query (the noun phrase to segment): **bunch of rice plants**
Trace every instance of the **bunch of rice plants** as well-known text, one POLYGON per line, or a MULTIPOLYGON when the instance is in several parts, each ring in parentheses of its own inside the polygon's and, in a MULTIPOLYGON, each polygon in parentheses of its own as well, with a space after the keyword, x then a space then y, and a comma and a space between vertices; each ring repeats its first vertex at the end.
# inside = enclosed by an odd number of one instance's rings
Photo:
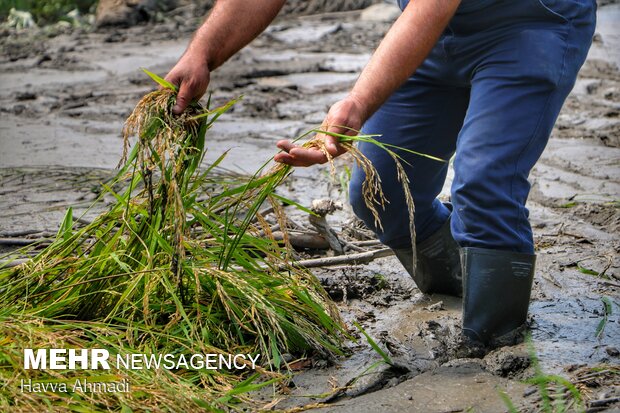
MULTIPOLYGON (((164 88, 148 94, 140 101, 126 123, 124 161, 115 181, 127 183, 125 190, 117 192, 109 184, 102 195, 114 195, 116 203, 88 225, 75 230, 72 209, 68 211, 52 244, 26 263, 11 269, 0 269, 0 295, 3 305, 0 315, 0 329, 7 340, 0 349, 0 366, 5 382, 0 393, 0 407, 23 408, 41 403, 76 403, 100 410, 116 405, 142 409, 145 397, 160 397, 162 401, 153 405, 152 411, 162 410, 182 397, 186 403, 217 409, 243 399, 242 393, 261 385, 251 382, 271 377, 268 371, 280 369, 281 354, 314 352, 329 357, 343 354, 343 340, 347 332, 334 305, 313 275, 293 264, 288 244, 283 246, 271 236, 270 226, 258 209, 268 202, 285 229, 281 204, 295 204, 274 193, 276 188, 292 170, 289 166, 279 164, 264 172, 267 164, 247 181, 223 181, 212 173, 226 154, 205 169, 199 169, 205 153, 205 135, 214 122, 233 105, 234 101, 212 110, 195 102, 181 117, 171 113, 176 97, 176 88, 155 75, 148 73, 164 88), (55 347, 105 347, 112 353, 244 353, 261 355, 262 375, 200 370, 182 370, 161 375, 150 372, 115 372, 132 376, 141 392, 130 396, 92 395, 85 401, 78 395, 41 395, 23 399, 14 382, 29 375, 39 380, 51 380, 48 373, 25 372, 18 368, 18 348, 36 347, 57 336, 55 347), (162 390, 178 387, 188 391, 163 397, 162 390), (135 135, 138 141, 129 152, 129 138, 135 135)), ((337 135, 366 173, 365 199, 380 226, 377 209, 385 204, 379 177, 370 163, 354 146, 355 141, 364 140, 383 145, 370 136, 337 135)), ((390 148, 383 146, 395 159, 412 214, 413 203, 399 158, 390 148)), ((75 372, 55 372, 54 380, 69 380, 75 372)), ((320 140, 312 140, 304 144, 325 150, 320 140)))

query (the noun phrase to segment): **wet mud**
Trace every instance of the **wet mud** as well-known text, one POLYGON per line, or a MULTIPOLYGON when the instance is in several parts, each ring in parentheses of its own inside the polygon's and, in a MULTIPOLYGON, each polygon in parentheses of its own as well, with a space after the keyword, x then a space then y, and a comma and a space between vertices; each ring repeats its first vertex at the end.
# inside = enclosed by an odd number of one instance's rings
MULTIPOLYGON (((280 389, 278 408, 290 408, 311 403, 326 403, 325 412, 499 412, 507 409, 498 392, 504 391, 520 411, 539 411, 542 401, 536 388, 523 381, 536 375, 534 354, 543 372, 561 375, 578 384, 590 411, 617 411, 620 407, 620 254, 620 70, 618 21, 620 3, 601 6, 596 37, 589 57, 553 131, 549 145, 531 175, 532 191, 528 202, 538 258, 529 320, 532 342, 497 350, 480 359, 459 359, 451 349, 459 332, 461 301, 452 297, 422 294, 393 257, 382 258, 365 265, 351 265, 313 271, 338 305, 355 341, 350 344, 351 355, 335 363, 319 359, 289 360, 295 374, 288 386, 280 389), (358 322, 395 364, 387 366, 352 322, 358 322)), ((164 75, 180 56, 199 21, 188 8, 185 12, 173 11, 160 23, 124 29, 4 31, 0 41, 0 237, 42 238, 53 234, 69 205, 81 215, 97 196, 99 185, 112 177, 122 150, 121 128, 133 105, 154 85, 139 70, 140 66, 164 75)), ((363 18, 361 11, 310 16, 283 16, 256 41, 213 74, 211 89, 215 105, 243 95, 243 99, 210 131, 206 163, 231 149, 223 166, 234 172, 252 173, 274 154, 276 139, 294 137, 320 124, 329 105, 344 95, 391 23, 387 20, 363 18)), ((281 192, 307 205, 315 198, 339 199, 346 204, 346 174, 333 177, 325 166, 297 170, 281 192)), ((353 216, 346 207, 327 219, 334 228, 341 231, 353 216)), ((325 255, 319 251, 304 251, 307 257, 325 255)), ((304 216, 292 212, 292 219, 305 222, 304 216)), ((89 215, 105 207, 105 199, 89 215)), ((448 197, 450 181, 441 196, 448 197)), ((265 393, 266 404, 274 396, 265 393)))

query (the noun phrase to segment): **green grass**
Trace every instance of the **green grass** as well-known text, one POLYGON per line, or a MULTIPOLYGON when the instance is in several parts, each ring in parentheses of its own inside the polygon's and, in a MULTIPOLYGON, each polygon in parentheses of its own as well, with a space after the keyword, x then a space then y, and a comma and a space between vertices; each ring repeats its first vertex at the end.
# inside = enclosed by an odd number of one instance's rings
POLYGON ((612 306, 612 302, 609 297, 604 296, 600 298, 603 305, 603 312, 602 317, 597 326, 596 331, 596 339, 600 339, 603 335, 608 322, 609 317, 613 314, 612 306))
MULTIPOLYGON (((117 179, 128 181, 125 191, 115 192, 109 184, 102 195, 114 195, 117 204, 85 227, 76 230, 70 208, 53 243, 30 262, 15 269, 0 271, 3 307, 0 314, 3 336, 13 336, 12 347, 4 346, 0 351, 5 361, 0 368, 17 380, 26 373, 17 370, 19 347, 25 347, 24 335, 40 342, 60 329, 65 331, 58 344, 62 347, 82 346, 108 348, 110 352, 209 353, 260 353, 265 372, 278 369, 280 353, 315 353, 328 357, 342 354, 343 327, 335 308, 317 281, 309 272, 292 267, 288 250, 269 237, 259 236, 260 231, 268 232, 268 224, 257 212, 265 202, 280 210, 280 201, 274 197, 274 190, 291 169, 283 167, 257 174, 246 182, 222 182, 211 179, 210 173, 220 160, 205 170, 199 170, 205 151, 205 135, 215 120, 232 105, 207 110, 195 105, 180 118, 170 115, 175 95, 168 89, 147 94, 128 120, 125 136, 138 135, 138 144, 130 151, 117 179), (205 202, 195 201, 205 186, 213 189, 205 202), (91 332, 103 328, 105 340, 91 332), (37 326, 35 330, 21 331, 21 326, 37 326)), ((133 378, 138 386, 156 380, 163 388, 181 380, 189 390, 186 395, 216 408, 235 403, 252 382, 236 387, 250 376, 245 374, 181 371, 160 379, 148 374, 133 378)), ((30 402, 19 395, 15 386, 6 386, 0 394, 0 407, 31 407, 30 402)), ((94 410, 106 410, 114 401, 92 395, 94 410)), ((66 397, 41 395, 34 403, 67 403, 66 397)), ((128 408, 140 409, 142 400, 126 401, 128 408)), ((166 410, 165 403, 152 409, 166 410)), ((45 372, 37 380, 50 379, 45 372)))
MULTIPOLYGON (((525 381, 526 383, 536 385, 541 401, 537 411, 545 413, 564 413, 570 411, 581 412, 585 412, 583 400, 581 393, 571 381, 561 376, 543 373, 531 337, 527 337, 527 342, 532 366, 534 370, 534 375, 525 381)), ((499 395, 510 413, 518 413, 519 411, 509 396, 505 391, 499 391, 499 395)))
POLYGON ((380 355, 384 363, 390 365, 394 365, 391 359, 387 353, 381 349, 378 345, 367 332, 363 329, 359 323, 353 322, 354 326, 361 332, 366 339, 368 343, 376 353, 380 355))
MULTIPOLYGON (((146 72, 165 88, 144 96, 126 123, 124 161, 114 182, 105 185, 100 197, 114 196, 116 203, 86 226, 78 227, 69 208, 53 242, 26 264, 0 270, 0 376, 0 411, 35 411, 47 409, 86 411, 175 411, 239 409, 258 405, 246 393, 284 378, 282 353, 331 358, 344 354, 347 332, 334 305, 312 273, 295 266, 286 239, 284 247, 271 236, 270 225, 258 211, 270 204, 282 229, 286 229, 282 204, 296 205, 275 193, 276 188, 291 173, 291 167, 279 164, 268 169, 269 161, 251 177, 223 179, 214 169, 225 160, 226 152, 207 168, 202 168, 207 131, 235 102, 213 109, 195 103, 180 117, 170 113, 176 98, 175 90, 158 76, 146 72), (21 393, 18 386, 22 379, 68 381, 80 376, 96 379, 98 371, 37 371, 21 369, 22 348, 106 348, 112 355, 136 353, 184 354, 205 353, 237 353, 260 354, 258 372, 242 372, 182 369, 174 371, 111 371, 113 377, 130 379, 132 390, 131 394, 21 393), (132 135, 138 140, 131 150, 129 143, 132 135)), ((385 202, 376 171, 354 146, 357 140, 376 142, 372 136, 342 136, 341 141, 368 176, 364 186, 367 205, 376 212, 385 202)), ((323 149, 322 141, 312 140, 303 145, 323 149)), ((406 177, 400 176, 412 208, 406 177)), ((401 169, 398 156, 386 147, 401 169)))
POLYGON ((66 14, 72 10, 77 9, 83 13, 90 11, 96 4, 98 0, 0 0, 0 19, 4 20, 8 15, 11 8, 23 11, 27 11, 31 13, 35 21, 40 25, 53 23, 63 19, 66 14))

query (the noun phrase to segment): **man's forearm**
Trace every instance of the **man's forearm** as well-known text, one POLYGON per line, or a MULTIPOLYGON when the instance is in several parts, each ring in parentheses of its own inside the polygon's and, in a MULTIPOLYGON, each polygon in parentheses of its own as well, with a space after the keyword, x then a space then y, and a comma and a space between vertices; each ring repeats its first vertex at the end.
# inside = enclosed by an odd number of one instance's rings
POLYGON ((186 52, 201 57, 212 71, 221 65, 238 51, 249 43, 263 31, 275 17, 284 4, 285 0, 218 0, 207 19, 197 31, 186 52))
MULTIPOLYGON (((365 68, 348 96, 331 107, 322 125, 327 132, 345 134, 353 133, 361 128, 366 121, 389 97, 420 65, 434 46, 459 5, 461 0, 412 0, 388 32, 365 68)), ((283 151, 274 157, 275 161, 294 166, 308 166, 327 162, 328 158, 322 149, 300 147, 289 141, 281 140, 277 145, 283 151)), ((325 149, 332 157, 340 155, 346 150, 337 144, 337 138, 329 134, 320 135, 325 141, 325 149)))
POLYGON ((369 63, 363 71, 351 92, 351 96, 359 102, 363 108, 364 121, 374 113, 388 98, 420 65, 432 49, 460 3, 460 0, 412 0, 389 31, 374 54, 369 63))

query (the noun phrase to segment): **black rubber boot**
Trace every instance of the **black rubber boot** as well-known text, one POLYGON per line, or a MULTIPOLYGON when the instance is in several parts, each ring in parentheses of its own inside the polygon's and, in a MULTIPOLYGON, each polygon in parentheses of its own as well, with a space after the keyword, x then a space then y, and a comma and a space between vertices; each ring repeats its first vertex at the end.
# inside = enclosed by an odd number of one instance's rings
POLYGON ((469 247, 461 249, 461 257, 463 269, 463 324, 462 332, 465 340, 491 348, 515 344, 523 339, 535 266, 535 255, 529 254, 469 247))
MULTIPOLYGON (((422 292, 427 294, 436 293, 462 297, 461 267, 459 247, 452 236, 450 226, 450 217, 441 228, 429 238, 416 245, 417 267, 414 274, 413 267, 413 253, 411 249, 394 249, 396 256, 414 280, 417 286, 422 292)), ((451 209, 451 205, 445 204, 451 209)))

